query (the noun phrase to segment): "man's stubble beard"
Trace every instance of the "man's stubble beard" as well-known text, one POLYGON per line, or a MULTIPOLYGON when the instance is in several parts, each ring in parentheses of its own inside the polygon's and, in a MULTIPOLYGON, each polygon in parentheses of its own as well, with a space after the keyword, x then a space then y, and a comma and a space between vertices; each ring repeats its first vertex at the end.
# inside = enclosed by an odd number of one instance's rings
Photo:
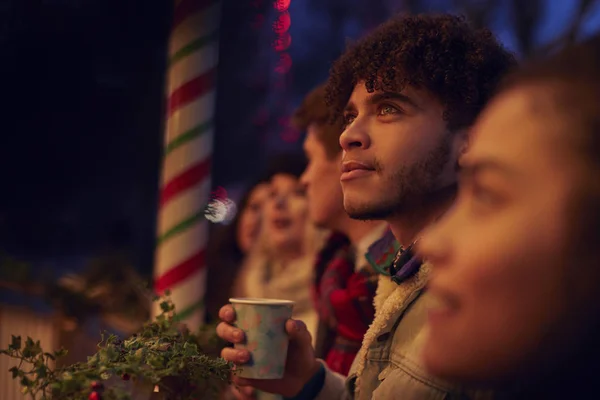
MULTIPOLYGON (((428 200, 427 197, 439 190, 439 179, 450 159, 451 135, 447 133, 441 143, 421 160, 411 166, 403 166, 400 170, 393 173, 386 181, 390 188, 382 192, 391 194, 386 198, 375 198, 362 204, 345 206, 346 212, 351 218, 361 220, 385 220, 393 216, 408 213, 428 200)), ((381 177, 386 169, 376 160, 376 173, 381 177)))

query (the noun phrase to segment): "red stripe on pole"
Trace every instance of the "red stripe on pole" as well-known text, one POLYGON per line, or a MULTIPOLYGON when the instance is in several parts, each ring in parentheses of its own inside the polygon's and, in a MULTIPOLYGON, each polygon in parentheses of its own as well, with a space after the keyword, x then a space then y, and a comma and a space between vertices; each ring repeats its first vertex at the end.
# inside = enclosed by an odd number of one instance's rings
POLYGON ((170 288, 185 280, 195 273, 201 270, 205 267, 205 254, 204 249, 200 250, 190 258, 175 266, 156 279, 154 284, 154 288, 157 294, 162 294, 165 290, 170 288))
POLYGON ((216 67, 209 70, 203 74, 187 82, 172 92, 168 100, 168 116, 172 115, 176 110, 189 103, 210 90, 215 85, 216 71, 216 67))
POLYGON ((203 9, 217 2, 214 0, 182 0, 175 8, 173 20, 173 30, 190 15, 203 9))
POLYGON ((163 186, 160 197, 160 206, 162 207, 178 194, 187 189, 193 186, 207 177, 210 172, 211 158, 209 155, 206 159, 190 168, 172 179, 163 186))

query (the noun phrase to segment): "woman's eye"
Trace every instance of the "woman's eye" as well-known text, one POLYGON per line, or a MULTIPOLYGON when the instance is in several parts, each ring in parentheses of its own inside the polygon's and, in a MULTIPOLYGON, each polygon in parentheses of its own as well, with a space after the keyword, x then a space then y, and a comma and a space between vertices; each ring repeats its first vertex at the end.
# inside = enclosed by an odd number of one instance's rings
POLYGON ((478 206, 490 208, 494 207, 498 205, 502 202, 502 198, 498 195, 492 191, 486 189, 478 185, 473 185, 471 190, 473 202, 478 206))

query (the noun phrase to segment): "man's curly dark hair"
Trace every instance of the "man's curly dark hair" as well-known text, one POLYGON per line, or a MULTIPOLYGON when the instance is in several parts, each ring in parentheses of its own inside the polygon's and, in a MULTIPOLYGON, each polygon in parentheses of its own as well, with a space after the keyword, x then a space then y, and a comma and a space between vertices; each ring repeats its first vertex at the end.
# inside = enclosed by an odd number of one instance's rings
POLYGON ((464 17, 449 15, 425 15, 399 15, 383 24, 353 45, 333 64, 328 82, 326 98, 334 116, 341 115, 357 82, 365 81, 368 92, 379 90, 398 93, 407 86, 424 89, 435 95, 445 108, 444 117, 451 131, 470 126, 492 95, 504 75, 517 64, 515 58, 497 41, 488 29, 474 29, 464 17))

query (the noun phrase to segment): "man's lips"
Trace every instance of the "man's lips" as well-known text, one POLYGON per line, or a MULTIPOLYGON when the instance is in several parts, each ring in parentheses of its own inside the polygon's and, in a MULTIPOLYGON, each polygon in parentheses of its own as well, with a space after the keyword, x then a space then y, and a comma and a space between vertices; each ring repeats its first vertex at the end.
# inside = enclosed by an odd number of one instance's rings
POLYGON ((356 161, 347 161, 342 164, 342 173, 339 181, 345 181, 365 176, 375 171, 374 167, 368 164, 356 161))

